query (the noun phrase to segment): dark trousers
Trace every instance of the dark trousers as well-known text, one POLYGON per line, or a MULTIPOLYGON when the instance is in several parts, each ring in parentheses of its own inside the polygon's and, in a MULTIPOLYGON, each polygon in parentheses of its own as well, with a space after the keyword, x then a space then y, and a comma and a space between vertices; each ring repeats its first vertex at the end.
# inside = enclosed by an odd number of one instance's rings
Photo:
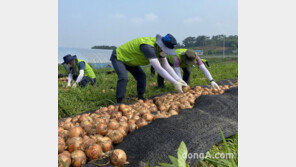
POLYGON ((146 88, 146 75, 144 71, 142 70, 140 66, 134 66, 136 67, 129 66, 118 60, 115 51, 113 51, 113 52, 110 59, 115 70, 118 76, 117 87, 116 94, 117 102, 121 102, 121 101, 124 97, 128 80, 128 71, 131 73, 136 80, 137 82, 137 87, 138 97, 141 98, 142 98, 146 88))
MULTIPOLYGON (((188 85, 190 82, 190 77, 191 71, 191 67, 185 67, 187 68, 182 68, 183 72, 183 79, 188 85)), ((158 73, 157 77, 158 87, 164 87, 164 78, 162 78, 158 73)))
MULTIPOLYGON (((92 86, 93 85, 96 83, 96 78, 93 79, 89 77, 84 76, 80 82, 79 81, 79 86, 85 87, 89 82, 92 86)), ((78 76, 73 76, 74 81, 76 81, 78 76)))

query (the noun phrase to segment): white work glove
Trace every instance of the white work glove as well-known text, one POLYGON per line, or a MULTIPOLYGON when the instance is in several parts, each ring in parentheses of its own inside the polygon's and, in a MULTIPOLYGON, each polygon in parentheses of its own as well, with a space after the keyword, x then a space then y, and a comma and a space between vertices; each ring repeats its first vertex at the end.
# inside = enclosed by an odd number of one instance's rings
POLYGON ((76 88, 77 86, 76 81, 72 86, 72 88, 76 88))
POLYGON ((69 82, 66 87, 71 87, 71 84, 69 82))
POLYGON ((216 82, 215 81, 211 81, 211 86, 214 88, 218 88, 216 89, 220 90, 220 88, 216 82))
POLYGON ((183 84, 186 84, 187 87, 187 84, 184 80, 180 79, 177 81, 183 84))
POLYGON ((182 86, 187 86, 187 84, 183 84, 183 83, 178 82, 175 84, 174 85, 175 88, 178 92, 183 93, 182 86))

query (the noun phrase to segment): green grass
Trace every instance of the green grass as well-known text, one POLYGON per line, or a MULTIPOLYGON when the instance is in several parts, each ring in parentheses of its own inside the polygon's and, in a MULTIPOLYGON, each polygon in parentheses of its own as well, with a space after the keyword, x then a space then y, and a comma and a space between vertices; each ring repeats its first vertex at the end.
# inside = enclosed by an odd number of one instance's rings
MULTIPOLYGON (((94 70, 97 77, 97 82, 94 87, 90 85, 84 88, 76 87, 78 88, 74 89, 70 88, 67 92, 65 90, 66 83, 59 80, 58 83, 58 114, 59 118, 73 116, 80 113, 87 111, 98 109, 102 106, 106 106, 116 102, 115 94, 116 90, 117 77, 116 73, 108 74, 107 75, 107 71, 112 71, 112 69, 103 69, 96 69, 94 70)), ((208 68, 212 75, 215 80, 235 78, 238 76, 238 65, 236 62, 226 63, 210 63, 211 67, 208 68)), ((146 98, 160 94, 170 91, 174 91, 174 88, 172 84, 166 81, 166 88, 160 89, 148 85, 151 83, 156 82, 156 74, 153 78, 150 74, 150 66, 142 67, 146 73, 147 81, 147 86, 145 94, 146 98)), ((137 98, 136 81, 129 73, 129 80, 126 93, 125 98, 123 102, 128 103, 136 101, 137 98)), ((190 86, 203 85, 209 84, 209 82, 205 76, 203 75, 202 71, 196 67, 192 69, 190 86)), ((59 74, 64 74, 66 73, 62 66, 59 66, 59 74)))
MULTIPOLYGON (((97 109, 103 106, 107 106, 116 102, 115 94, 116 90, 117 77, 116 73, 108 74, 107 75, 107 71, 112 71, 112 69, 93 69, 97 77, 97 82, 95 86, 88 86, 84 88, 77 87, 75 90, 70 88, 67 92, 65 89, 66 83, 59 80, 58 83, 58 117, 60 118, 72 116, 83 112, 97 109)), ((238 67, 237 58, 227 58, 223 59, 215 58, 208 58, 211 67, 208 68, 212 75, 215 80, 229 79, 238 77, 238 67)), ((171 91, 174 91, 173 84, 166 82, 166 88, 158 89, 155 87, 148 86, 151 82, 156 82, 156 74, 153 78, 150 74, 150 66, 142 67, 146 73, 147 79, 147 86, 145 94, 146 98, 171 91)), ((128 103, 136 101, 137 97, 136 84, 136 80, 129 73, 129 81, 127 86, 126 97, 124 100, 124 102, 128 103)), ((203 85, 209 84, 209 82, 203 74, 197 67, 192 69, 190 86, 203 85)), ((236 165, 238 162, 237 156, 238 150, 238 136, 237 134, 233 136, 226 139, 227 144, 231 151, 236 157, 234 158, 236 165)), ((212 147, 209 152, 212 156, 216 153, 228 153, 224 143, 220 141, 220 143, 212 147)), ((65 74, 66 72, 64 68, 59 64, 58 69, 59 74, 65 74)), ((212 166, 218 166, 205 159, 203 162, 212 166)), ((201 166, 203 164, 198 164, 201 166)))

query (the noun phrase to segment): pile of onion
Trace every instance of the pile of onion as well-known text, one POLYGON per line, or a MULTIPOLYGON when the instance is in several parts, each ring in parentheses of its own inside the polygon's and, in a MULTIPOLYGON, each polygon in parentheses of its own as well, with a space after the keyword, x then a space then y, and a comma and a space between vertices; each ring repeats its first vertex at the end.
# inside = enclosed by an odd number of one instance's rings
POLYGON ((117 149, 112 151, 113 145, 121 143, 126 135, 137 129, 147 125, 155 119, 166 118, 177 115, 179 110, 192 108, 197 98, 202 95, 214 95, 223 94, 225 90, 238 86, 238 82, 230 86, 226 85, 219 85, 220 89, 203 87, 197 86, 192 89, 188 86, 182 88, 184 93, 168 94, 156 97, 152 100, 139 100, 135 103, 131 105, 122 104, 118 105, 111 105, 107 107, 103 107, 91 114, 89 113, 76 116, 72 118, 66 118, 58 121, 58 165, 62 166, 62 160, 66 166, 83 166, 89 160, 93 160, 101 158, 104 155, 108 155, 112 152, 110 159, 113 165, 118 166, 123 166, 126 162, 126 155, 124 151, 117 149))

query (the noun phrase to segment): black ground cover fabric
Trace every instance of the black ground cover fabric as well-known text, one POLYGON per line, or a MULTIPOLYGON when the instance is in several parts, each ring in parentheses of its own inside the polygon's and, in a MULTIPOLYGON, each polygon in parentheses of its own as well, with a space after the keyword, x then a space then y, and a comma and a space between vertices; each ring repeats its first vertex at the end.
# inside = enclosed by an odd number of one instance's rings
MULTIPOLYGON (((129 134, 124 138, 123 142, 114 147, 117 149, 122 149, 126 152, 128 161, 131 163, 125 166, 137 167, 144 166, 149 161, 150 166, 158 165, 159 162, 171 163, 167 155, 171 155, 177 157, 177 149, 182 141, 184 141, 187 147, 189 154, 194 155, 206 152, 215 144, 222 140, 218 127, 219 124, 226 138, 238 133, 238 87, 227 90, 223 95, 203 95, 198 98, 193 108, 179 111, 179 115, 164 119, 158 119, 147 125, 129 134)), ((200 159, 196 158, 188 158, 187 162, 193 167, 197 164, 200 159)), ((231 80, 223 80, 218 82, 218 84, 227 85, 235 83, 236 79, 231 80)), ((94 167, 97 166, 90 163, 85 166, 88 167, 94 167)), ((95 162, 100 164, 103 160, 95 162)))

